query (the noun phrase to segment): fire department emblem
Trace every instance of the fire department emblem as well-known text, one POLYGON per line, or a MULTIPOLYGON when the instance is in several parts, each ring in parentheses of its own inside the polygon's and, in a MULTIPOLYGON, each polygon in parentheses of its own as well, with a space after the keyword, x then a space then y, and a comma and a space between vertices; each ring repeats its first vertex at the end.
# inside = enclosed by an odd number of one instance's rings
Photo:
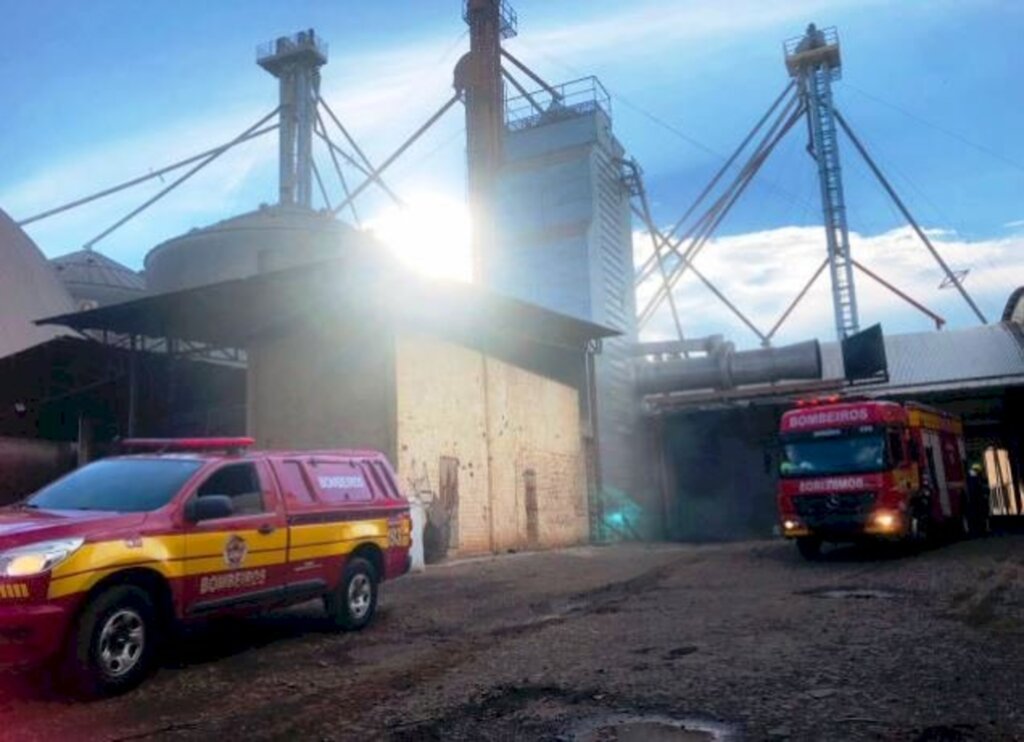
POLYGON ((834 510, 838 508, 840 504, 840 495, 833 493, 828 496, 826 502, 828 509, 834 510))
POLYGON ((237 568, 241 566, 247 554, 248 549, 246 541, 240 536, 234 534, 227 540, 224 550, 224 559, 228 567, 233 568, 237 568))

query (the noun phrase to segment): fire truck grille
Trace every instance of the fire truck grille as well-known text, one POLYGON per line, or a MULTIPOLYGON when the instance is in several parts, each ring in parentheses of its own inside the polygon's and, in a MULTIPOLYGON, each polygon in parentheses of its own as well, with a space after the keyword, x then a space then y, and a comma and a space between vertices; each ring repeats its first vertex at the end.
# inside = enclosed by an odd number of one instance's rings
POLYGON ((816 495, 803 495, 794 497, 794 503, 798 514, 809 526, 830 526, 853 525, 864 521, 873 508, 875 500, 875 493, 871 492, 861 493, 836 493, 816 495))

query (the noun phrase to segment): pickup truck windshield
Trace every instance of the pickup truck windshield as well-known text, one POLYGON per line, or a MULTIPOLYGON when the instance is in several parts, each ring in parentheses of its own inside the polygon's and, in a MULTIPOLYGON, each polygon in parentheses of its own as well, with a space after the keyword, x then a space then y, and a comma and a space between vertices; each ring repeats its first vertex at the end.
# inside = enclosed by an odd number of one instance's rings
POLYGON ((876 472, 886 468, 886 454, 885 439, 881 433, 846 436, 833 438, 807 439, 784 444, 780 473, 783 478, 876 472))
POLYGON ((26 507, 56 510, 88 510, 122 512, 148 512, 167 504, 203 462, 196 460, 153 459, 109 459, 95 462, 73 472, 40 490, 26 502, 26 507))

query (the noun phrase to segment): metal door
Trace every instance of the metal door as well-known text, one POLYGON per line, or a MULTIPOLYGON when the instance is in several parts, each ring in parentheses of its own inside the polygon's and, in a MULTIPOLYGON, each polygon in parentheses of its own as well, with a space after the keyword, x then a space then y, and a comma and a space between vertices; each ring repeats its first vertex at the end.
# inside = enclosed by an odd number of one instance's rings
POLYGON ((447 547, 452 548, 458 548, 459 541, 458 528, 459 494, 459 459, 448 456, 441 456, 439 464, 439 498, 446 518, 447 528, 447 547))
POLYGON ((286 581, 286 552, 288 537, 284 512, 274 489, 267 486, 268 476, 253 461, 223 465, 208 475, 190 496, 227 495, 236 501, 236 512, 228 517, 187 524, 185 528, 185 608, 188 613, 199 614, 218 610, 262 605, 281 598, 286 581))
POLYGON ((536 483, 536 474, 533 469, 524 470, 523 476, 525 495, 525 506, 527 539, 529 546, 536 546, 540 543, 539 507, 536 483))
POLYGON ((942 516, 946 518, 951 517, 952 511, 946 474, 942 452, 940 436, 935 431, 922 431, 922 440, 925 451, 927 463, 935 494, 937 495, 941 510, 942 516))

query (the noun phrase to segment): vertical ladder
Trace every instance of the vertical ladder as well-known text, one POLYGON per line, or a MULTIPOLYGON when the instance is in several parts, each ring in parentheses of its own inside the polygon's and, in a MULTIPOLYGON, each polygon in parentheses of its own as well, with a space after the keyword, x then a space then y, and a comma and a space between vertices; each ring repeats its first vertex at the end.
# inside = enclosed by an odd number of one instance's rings
POLYGON ((832 70, 824 63, 801 69, 801 90, 807 105, 813 150, 818 166, 832 287, 836 330, 839 340, 859 331, 859 325, 844 196, 843 191, 831 87, 832 70))

